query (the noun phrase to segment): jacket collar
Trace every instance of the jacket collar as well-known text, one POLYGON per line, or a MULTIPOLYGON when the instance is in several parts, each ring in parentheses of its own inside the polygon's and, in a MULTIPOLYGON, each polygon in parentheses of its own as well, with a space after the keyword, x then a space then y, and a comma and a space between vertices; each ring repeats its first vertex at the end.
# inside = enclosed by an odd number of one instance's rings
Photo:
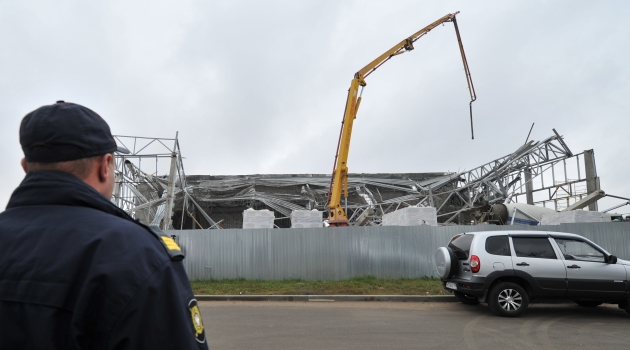
POLYGON ((102 211, 128 220, 135 221, 128 214, 114 204, 104 196, 93 188, 73 175, 65 172, 44 170, 44 171, 29 172, 18 187, 13 193, 7 206, 7 209, 26 206, 45 205, 61 205, 87 207, 102 211))

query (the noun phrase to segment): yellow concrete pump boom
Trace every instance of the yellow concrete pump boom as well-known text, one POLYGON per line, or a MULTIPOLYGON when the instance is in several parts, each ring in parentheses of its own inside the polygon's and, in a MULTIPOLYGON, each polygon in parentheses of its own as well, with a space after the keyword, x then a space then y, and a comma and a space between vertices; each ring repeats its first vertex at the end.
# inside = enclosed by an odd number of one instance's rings
POLYGON ((384 53, 357 72, 352 80, 348 94, 342 124, 328 196, 329 220, 330 226, 348 226, 348 220, 345 211, 340 202, 342 190, 346 199, 348 195, 348 169, 347 165, 353 122, 356 116, 361 100, 361 95, 358 90, 361 85, 361 91, 366 84, 365 78, 386 62, 393 57, 414 49, 413 43, 439 25, 446 22, 453 22, 455 29, 471 98, 469 105, 472 137, 474 139, 472 115, 472 104, 476 99, 474 88, 455 17, 459 12, 446 15, 405 39, 384 53))

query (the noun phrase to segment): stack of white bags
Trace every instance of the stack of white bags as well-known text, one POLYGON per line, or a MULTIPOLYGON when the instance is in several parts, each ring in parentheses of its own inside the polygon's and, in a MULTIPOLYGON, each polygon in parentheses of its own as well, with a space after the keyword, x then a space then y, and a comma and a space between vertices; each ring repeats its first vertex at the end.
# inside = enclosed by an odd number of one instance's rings
POLYGON ((322 212, 314 209, 312 210, 297 210, 291 212, 291 228, 314 228, 323 227, 323 223, 322 212))
POLYGON ((387 214, 383 215, 382 220, 382 226, 417 226, 424 225, 437 226, 437 222, 436 207, 407 207, 387 214))
POLYGON ((255 210, 251 208, 243 211, 243 229, 249 229, 274 228, 274 221, 275 217, 273 212, 266 209, 260 210, 255 210))
POLYGON ((575 223, 598 222, 604 222, 604 215, 600 212, 595 211, 575 210, 555 213, 551 214, 546 214, 542 216, 540 224, 543 225, 558 225, 564 223, 575 223))

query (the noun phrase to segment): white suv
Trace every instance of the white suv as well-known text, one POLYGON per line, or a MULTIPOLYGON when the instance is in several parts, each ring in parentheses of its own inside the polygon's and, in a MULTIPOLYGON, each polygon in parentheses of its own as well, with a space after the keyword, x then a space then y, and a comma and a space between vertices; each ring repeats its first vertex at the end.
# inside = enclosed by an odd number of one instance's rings
POLYGON ((559 298, 573 300, 580 306, 594 307, 604 303, 613 303, 630 313, 628 279, 630 268, 630 262, 621 260, 582 236, 566 233, 534 231, 493 231, 483 232, 462 233, 453 237, 447 247, 440 247, 435 253, 436 269, 446 290, 450 291, 464 304, 477 304, 481 302, 487 302, 493 311, 501 316, 514 317, 520 316, 527 308, 530 300, 537 298, 559 298))

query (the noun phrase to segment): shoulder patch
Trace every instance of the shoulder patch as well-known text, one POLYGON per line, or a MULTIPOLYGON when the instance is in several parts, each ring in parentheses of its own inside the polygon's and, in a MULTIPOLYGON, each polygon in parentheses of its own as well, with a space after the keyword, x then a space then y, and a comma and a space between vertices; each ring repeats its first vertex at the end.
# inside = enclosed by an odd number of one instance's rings
POLYGON ((195 339, 200 343, 204 343, 206 339, 205 338, 205 332, 202 317, 198 307, 196 299, 191 299, 188 305, 189 310, 191 314, 192 325, 195 333, 195 339))
POLYGON ((148 226, 148 227, 152 234, 156 236, 160 242, 164 247, 169 255, 172 261, 180 261, 184 259, 184 255, 181 249, 175 241, 157 226, 148 226))

